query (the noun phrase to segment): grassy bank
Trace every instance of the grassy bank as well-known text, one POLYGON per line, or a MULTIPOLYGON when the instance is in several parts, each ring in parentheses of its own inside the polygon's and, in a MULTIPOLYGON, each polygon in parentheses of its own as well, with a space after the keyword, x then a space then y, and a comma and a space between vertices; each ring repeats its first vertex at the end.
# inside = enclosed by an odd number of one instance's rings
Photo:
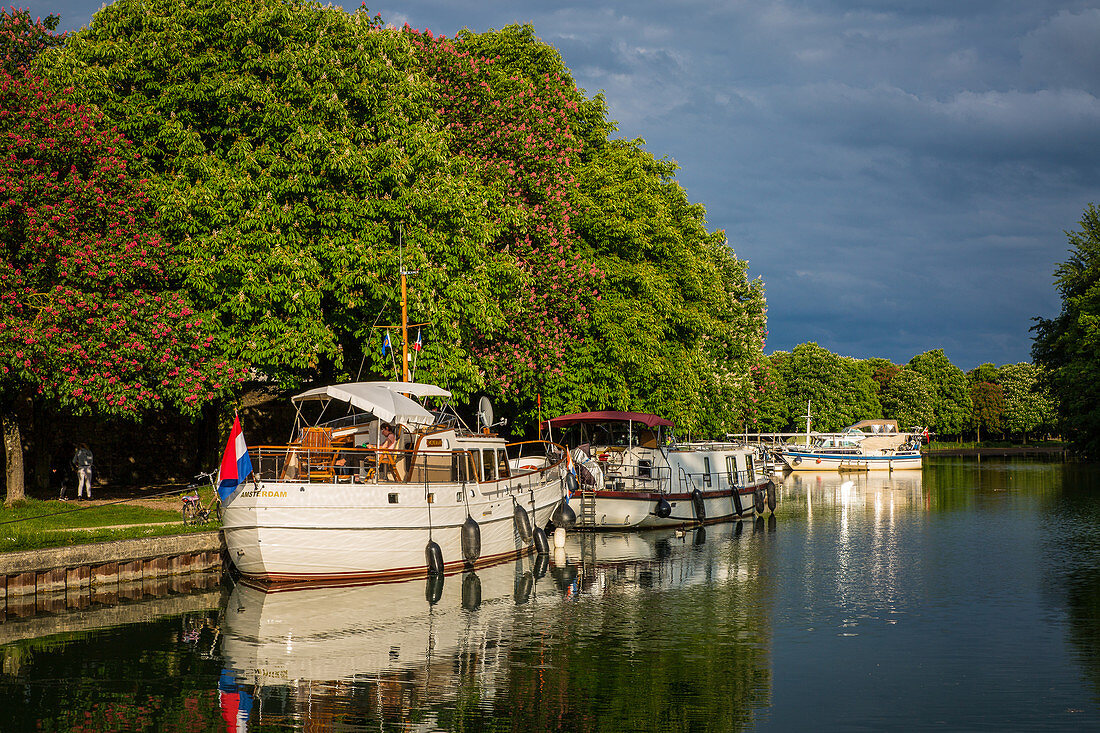
MULTIPOLYGON (((216 519, 204 525, 188 526, 183 524, 179 497, 183 492, 173 492, 169 495, 152 500, 136 500, 120 499, 89 502, 26 499, 11 506, 0 507, 0 552, 7 552, 84 544, 89 543, 207 531, 218 527, 216 519)), ((207 489, 201 494, 205 505, 212 497, 212 489, 207 489)))
POLYGON ((1024 448, 1035 447, 1047 449, 1054 448, 1065 448, 1066 444, 1062 441, 1033 441, 1026 443, 996 440, 975 442, 971 441, 966 442, 946 441, 933 441, 923 447, 932 450, 950 450, 969 449, 974 450, 986 448, 990 449, 999 448, 1024 448))

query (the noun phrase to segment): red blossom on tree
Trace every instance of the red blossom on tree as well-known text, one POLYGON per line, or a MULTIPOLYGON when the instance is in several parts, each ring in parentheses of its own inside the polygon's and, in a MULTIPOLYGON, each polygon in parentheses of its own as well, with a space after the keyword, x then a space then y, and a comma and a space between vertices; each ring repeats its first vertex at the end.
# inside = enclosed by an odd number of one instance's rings
POLYGON ((0 244, 5 262, 0 274, 0 410, 5 436, 8 502, 21 498, 23 491, 21 436, 15 405, 21 397, 50 401, 79 413, 94 409, 106 414, 136 415, 170 405, 189 413, 243 376, 233 365, 217 356, 214 333, 174 286, 175 254, 157 235, 143 181, 132 176, 129 168, 134 158, 130 144, 93 110, 70 101, 23 66, 13 71, 0 67, 0 244))
POLYGON ((438 89, 440 114, 453 140, 453 153, 475 161, 486 177, 497 181, 503 193, 499 206, 501 231, 492 248, 509 254, 526 276, 511 297, 500 302, 507 329, 479 332, 470 350, 484 372, 487 385, 494 385, 505 398, 532 397, 545 375, 560 375, 565 354, 578 339, 589 316, 589 302, 598 296, 598 273, 578 252, 578 238, 569 222, 576 217, 570 194, 577 184, 572 167, 579 157, 583 143, 570 127, 570 109, 575 109, 576 86, 559 75, 541 74, 500 63, 500 57, 485 57, 450 39, 405 27, 438 89))

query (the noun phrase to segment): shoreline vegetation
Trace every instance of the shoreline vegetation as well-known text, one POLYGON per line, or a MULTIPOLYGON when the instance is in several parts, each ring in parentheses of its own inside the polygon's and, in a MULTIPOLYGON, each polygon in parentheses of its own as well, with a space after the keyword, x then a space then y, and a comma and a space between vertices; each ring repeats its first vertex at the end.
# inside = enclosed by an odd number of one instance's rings
MULTIPOLYGON (((202 525, 185 525, 182 520, 180 497, 191 492, 186 485, 169 484, 144 487, 96 487, 96 499, 89 501, 27 498, 0 512, 0 554, 28 550, 72 546, 131 539, 207 532, 221 527, 215 518, 202 525)), ((1001 441, 984 441, 980 443, 933 442, 923 450, 927 457, 1070 457, 1069 445, 1059 441, 1046 441, 1024 444, 1001 441)), ((212 487, 201 487, 199 494, 204 506, 214 497, 212 487)))

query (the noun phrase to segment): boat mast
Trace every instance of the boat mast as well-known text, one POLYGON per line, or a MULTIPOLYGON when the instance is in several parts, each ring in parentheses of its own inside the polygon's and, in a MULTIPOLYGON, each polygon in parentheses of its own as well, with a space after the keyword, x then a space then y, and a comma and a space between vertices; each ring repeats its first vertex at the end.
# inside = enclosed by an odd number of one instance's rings
POLYGON ((811 419, 810 406, 810 402, 808 399, 807 404, 807 409, 805 417, 806 421, 806 426, 805 430, 806 434, 806 445, 809 446, 810 444, 810 433, 811 419))
POLYGON ((401 281, 401 306, 402 328, 402 361, 403 365, 402 376, 402 382, 409 382, 408 363, 408 348, 407 333, 408 329, 407 306, 407 294, 406 273, 402 262, 400 275, 401 281))
POLYGON ((404 266, 403 253, 403 229, 399 228, 399 264, 401 287, 401 317, 402 365, 402 382, 409 382, 408 326, 407 295, 407 275, 419 274, 417 270, 406 270, 404 266))

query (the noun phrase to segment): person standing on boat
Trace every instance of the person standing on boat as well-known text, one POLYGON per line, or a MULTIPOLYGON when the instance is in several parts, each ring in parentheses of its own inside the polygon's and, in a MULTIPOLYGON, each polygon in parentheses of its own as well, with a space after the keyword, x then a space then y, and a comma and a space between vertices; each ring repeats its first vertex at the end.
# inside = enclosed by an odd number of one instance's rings
POLYGON ((77 478, 77 500, 81 499, 85 491, 87 492, 87 499, 92 500, 91 485, 93 462, 93 456, 92 452, 85 443, 79 443, 72 459, 72 464, 76 472, 77 478))

